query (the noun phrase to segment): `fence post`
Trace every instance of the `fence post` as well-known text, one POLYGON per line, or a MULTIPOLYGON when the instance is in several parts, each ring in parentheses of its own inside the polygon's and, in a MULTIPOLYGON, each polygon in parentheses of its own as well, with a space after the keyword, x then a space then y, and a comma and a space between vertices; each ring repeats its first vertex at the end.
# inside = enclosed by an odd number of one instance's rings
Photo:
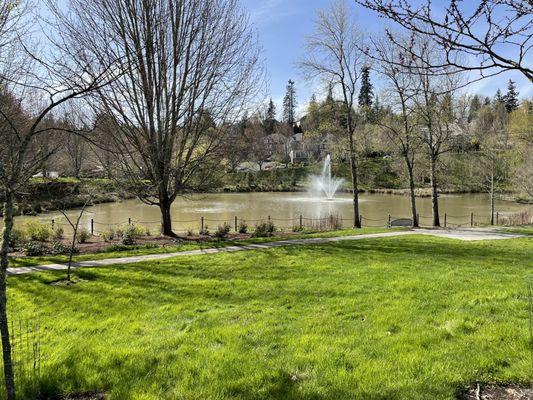
POLYGON ((201 220, 201 224, 200 235, 202 235, 204 231, 204 218, 202 215, 201 220))
POLYGON ((51 220, 52 230, 53 230, 55 226, 55 220, 53 219, 51 220))
POLYGON ((387 228, 390 228, 391 226, 391 216, 392 215, 388 214, 388 219, 387 228))
POLYGON ((359 217, 361 228, 362 226, 363 222, 362 224, 363 218, 362 214, 361 213, 359 217))
POLYGON ((471 227, 473 227, 474 221, 474 214, 475 213, 471 212, 471 218, 470 223, 471 227))
POLYGON ((94 219, 91 218, 91 225, 90 223, 91 229, 91 235, 94 235, 94 219))
POLYGON ((271 221, 271 217, 272 216, 268 215, 268 220, 269 224, 271 221))
POLYGON ((499 223, 499 212, 496 212, 496 225, 500 224, 499 223))
POLYGON ((128 220, 128 225, 131 225, 131 217, 129 217, 128 220))
POLYGON ((238 230, 238 218, 236 215, 234 218, 234 224, 235 232, 239 231, 238 230))
POLYGON ((444 227, 448 226, 447 225, 447 215, 448 214, 444 213, 444 227))
POLYGON ((418 213, 417 212, 416 217, 417 226, 420 227, 420 217, 418 213))
POLYGON ((301 214, 299 217, 299 223, 300 229, 303 229, 303 218, 301 214))

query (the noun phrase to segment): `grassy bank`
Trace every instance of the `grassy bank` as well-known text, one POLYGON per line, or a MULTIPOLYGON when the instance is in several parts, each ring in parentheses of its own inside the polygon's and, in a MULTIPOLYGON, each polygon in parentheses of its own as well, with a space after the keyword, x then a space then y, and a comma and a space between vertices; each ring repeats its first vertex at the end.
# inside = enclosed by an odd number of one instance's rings
MULTIPOLYGON (((9 278, 10 316, 30 317, 38 314, 41 322, 42 370, 39 388, 42 397, 74 392, 104 392, 112 399, 453 399, 459 390, 473 382, 528 382, 532 379, 527 288, 526 282, 533 274, 533 243, 529 238, 471 243, 420 236, 408 236, 173 259, 122 266, 77 271, 80 282, 70 287, 50 285, 63 274, 47 273, 9 278)), ((35 398, 37 392, 22 386, 24 398, 35 398)))
MULTIPOLYGON (((91 260, 95 260, 153 254, 163 254, 183 251, 239 245, 254 244, 289 239, 328 237, 356 235, 396 231, 401 230, 406 228, 395 228, 391 229, 381 228, 364 228, 356 230, 352 229, 321 232, 286 233, 276 232, 274 236, 261 238, 249 238, 242 240, 236 239, 218 240, 214 239, 198 241, 179 241, 179 243, 162 246, 152 245, 153 244, 125 246, 111 246, 105 250, 100 252, 76 255, 72 258, 74 262, 91 260)), ((27 267, 31 266, 55 263, 65 263, 69 260, 67 255, 53 255, 55 256, 14 257, 10 257, 10 267, 27 267)))

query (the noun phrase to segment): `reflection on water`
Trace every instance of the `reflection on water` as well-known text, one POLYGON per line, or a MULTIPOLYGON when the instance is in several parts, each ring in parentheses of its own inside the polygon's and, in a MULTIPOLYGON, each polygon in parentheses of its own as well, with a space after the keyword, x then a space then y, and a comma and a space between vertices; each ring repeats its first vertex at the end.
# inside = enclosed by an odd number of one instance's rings
MULTIPOLYGON (((278 226, 295 226, 301 214, 305 218, 318 218, 334 212, 344 219, 345 226, 349 227, 353 212, 350 194, 341 192, 332 201, 297 192, 295 193, 240 193, 206 194, 191 199, 177 198, 172 209, 172 217, 176 231, 184 231, 189 228, 197 230, 202 216, 212 229, 224 221, 233 224, 235 216, 246 221, 251 225, 270 216, 278 226)), ((159 209, 154 206, 149 206, 137 200, 128 200, 118 203, 111 203, 96 205, 87 209, 83 221, 84 226, 90 227, 90 219, 94 220, 95 231, 105 230, 107 226, 126 224, 129 218, 152 229, 155 233, 159 226, 159 209)), ((480 194, 468 194, 464 195, 442 195, 439 203, 441 214, 447 213, 447 225, 469 225, 471 212, 475 213, 475 222, 487 223, 489 217, 490 203, 488 195, 480 194)), ((363 226, 385 226, 389 213, 393 218, 410 217, 409 197, 400 195, 364 194, 360 196, 360 211, 363 217, 363 226)), ((417 205, 422 224, 431 224, 431 198, 417 198, 417 205)), ((533 206, 527 206, 505 201, 496 201, 496 209, 502 215, 527 209, 533 210, 533 206)), ((60 213, 48 213, 33 217, 16 217, 16 225, 29 218, 37 218, 48 221, 61 219, 60 213)), ((72 210, 71 214, 76 215, 78 211, 72 210)))

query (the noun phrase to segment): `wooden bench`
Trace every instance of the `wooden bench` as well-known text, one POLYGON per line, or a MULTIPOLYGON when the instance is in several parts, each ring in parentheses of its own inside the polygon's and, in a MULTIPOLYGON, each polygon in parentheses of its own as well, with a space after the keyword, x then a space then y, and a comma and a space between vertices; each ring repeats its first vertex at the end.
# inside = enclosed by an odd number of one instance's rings
POLYGON ((399 218, 401 219, 396 219, 389 222, 389 228, 396 227, 411 227, 413 226, 412 219, 408 218, 399 218))

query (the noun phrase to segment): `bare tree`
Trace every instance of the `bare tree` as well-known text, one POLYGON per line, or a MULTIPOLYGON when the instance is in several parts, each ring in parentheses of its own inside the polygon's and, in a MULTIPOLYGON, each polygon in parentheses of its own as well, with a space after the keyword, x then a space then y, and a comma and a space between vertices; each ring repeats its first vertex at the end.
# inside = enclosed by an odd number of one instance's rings
POLYGON ((406 56, 400 48, 387 37, 380 40, 373 40, 375 58, 377 61, 376 68, 382 75, 387 83, 387 92, 389 96, 389 110, 376 117, 375 122, 383 129, 390 142, 402 157, 407 171, 410 195, 412 219, 414 228, 419 226, 415 193, 414 172, 416 156, 420 147, 420 142, 417 132, 417 121, 413 105, 414 99, 417 94, 417 83, 409 68, 399 65, 405 63, 406 56))
POLYGON ((4 224, 0 248, 0 330, 2 342, 3 361, 7 395, 8 400, 15 400, 16 394, 7 317, 6 276, 9 263, 8 254, 10 238, 13 226, 13 212, 14 202, 22 187, 33 174, 40 169, 53 150, 43 149, 36 139, 57 132, 58 128, 51 126, 47 123, 54 111, 63 104, 73 99, 85 96, 91 91, 105 84, 111 76, 110 70, 101 70, 89 69, 81 62, 67 63, 61 55, 55 51, 41 52, 39 59, 32 49, 29 25, 28 8, 24 8, 19 1, 7 1, 0 5, 0 138, 2 144, 0 151, 0 195, 3 205, 3 218, 4 224))
POLYGON ((61 19, 64 42, 84 51, 77 56, 102 67, 111 60, 120 59, 121 78, 99 91, 90 104, 100 113, 113 117, 114 123, 106 133, 107 142, 112 145, 110 149, 116 157, 127 185, 144 203, 160 207, 163 234, 173 236, 170 208, 176 197, 188 192, 208 187, 220 169, 216 167, 221 159, 221 150, 230 122, 238 120, 260 81, 259 50, 247 16, 239 7, 237 0, 156 0, 148 2, 141 0, 70 0, 71 14, 63 13, 56 5, 55 12, 61 19))
POLYGON ((360 50, 362 42, 362 37, 355 25, 353 17, 350 13, 345 0, 334 0, 329 8, 318 13, 314 34, 307 38, 308 56, 300 61, 300 66, 309 80, 318 77, 330 83, 333 89, 339 91, 341 95, 341 103, 345 121, 344 135, 348 145, 348 155, 350 163, 351 183, 353 193, 354 227, 361 228, 359 209, 358 173, 358 158, 356 153, 355 134, 357 123, 354 107, 357 103, 358 94, 357 87, 363 59, 363 54, 360 50))
POLYGON ((395 43, 407 52, 412 52, 421 62, 420 67, 440 72, 441 68, 450 66, 459 71, 479 71, 483 76, 492 75, 505 71, 515 70, 520 72, 533 82, 530 53, 532 48, 533 24, 533 3, 529 0, 483 0, 474 5, 469 2, 450 0, 446 6, 437 5, 431 0, 413 3, 405 0, 355 0, 358 4, 375 11, 380 15, 397 23, 408 30, 437 44, 446 56, 440 59, 427 60, 423 55, 401 41, 395 43))
POLYGON ((457 77, 453 73, 435 75, 427 68, 421 67, 440 57, 435 45, 423 38, 418 37, 411 41, 410 47, 421 56, 410 59, 416 64, 410 71, 417 87, 416 94, 413 98, 415 112, 420 126, 418 130, 420 139, 424 145, 429 159, 433 221, 433 226, 440 226, 438 194, 438 183, 437 170, 441 155, 451 150, 451 141, 459 126, 455 122, 454 98, 453 96, 459 84, 457 77))

